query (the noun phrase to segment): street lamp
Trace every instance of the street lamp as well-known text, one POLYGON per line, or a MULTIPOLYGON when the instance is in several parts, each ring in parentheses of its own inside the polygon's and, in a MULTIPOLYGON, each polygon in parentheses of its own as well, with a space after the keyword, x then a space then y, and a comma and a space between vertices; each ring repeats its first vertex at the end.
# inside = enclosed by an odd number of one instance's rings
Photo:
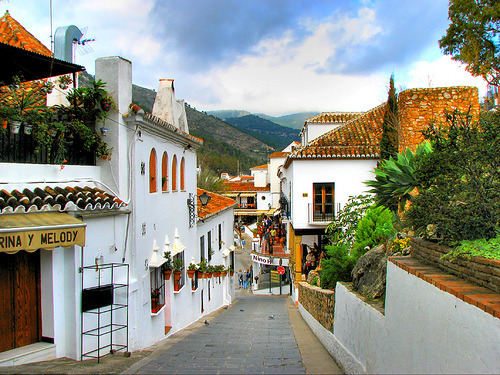
POLYGON ((211 196, 206 193, 206 192, 202 192, 204 193, 197 197, 201 200, 200 201, 202 206, 206 206, 209 202, 211 200, 211 196))

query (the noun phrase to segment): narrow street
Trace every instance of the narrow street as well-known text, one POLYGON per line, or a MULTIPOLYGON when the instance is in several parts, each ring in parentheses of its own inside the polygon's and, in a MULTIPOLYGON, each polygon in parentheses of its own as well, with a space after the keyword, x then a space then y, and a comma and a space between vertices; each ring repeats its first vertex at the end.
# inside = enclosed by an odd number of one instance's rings
MULTIPOLYGON (((209 314, 193 324, 143 351, 133 352, 130 358, 126 358, 120 353, 102 358, 99 364, 96 360, 76 361, 64 358, 18 366, 0 367, 0 373, 19 373, 44 374, 63 373, 70 374, 93 373, 162 374, 297 374, 342 374, 340 369, 301 317, 297 307, 293 303, 288 296, 271 296, 253 295, 250 290, 239 289, 236 293, 236 299, 232 305, 209 314)), ((251 238, 247 237, 245 247, 236 252, 236 265, 242 269, 250 267, 251 238)))
POLYGON ((271 373, 304 374, 305 368, 302 362, 302 358, 295 339, 286 307, 286 299, 282 297, 267 297, 255 296, 246 292, 241 292, 237 301, 227 309, 181 341, 175 344, 170 348, 135 365, 127 373, 161 374, 168 373, 200 373, 204 374, 245 373, 271 373))

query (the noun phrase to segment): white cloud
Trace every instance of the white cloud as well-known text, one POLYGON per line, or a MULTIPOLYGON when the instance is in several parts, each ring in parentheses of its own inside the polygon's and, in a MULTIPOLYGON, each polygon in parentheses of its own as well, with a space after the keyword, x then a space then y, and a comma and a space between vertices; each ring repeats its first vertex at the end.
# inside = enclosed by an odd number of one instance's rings
POLYGON ((432 87, 455 86, 475 86, 479 88, 480 97, 484 96, 486 92, 486 82, 480 77, 473 77, 470 73, 465 70, 465 65, 453 60, 448 56, 443 56, 433 61, 420 61, 413 64, 409 69, 406 84, 407 88, 420 87, 432 87))

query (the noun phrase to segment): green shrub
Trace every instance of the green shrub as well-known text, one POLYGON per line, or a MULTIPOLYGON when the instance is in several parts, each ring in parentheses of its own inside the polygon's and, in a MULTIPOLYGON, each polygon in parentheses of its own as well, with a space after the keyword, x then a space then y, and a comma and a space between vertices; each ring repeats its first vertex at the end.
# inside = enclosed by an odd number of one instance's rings
POLYGON ((337 282, 340 281, 351 281, 352 279, 351 273, 356 262, 350 255, 349 247, 344 244, 335 245, 331 244, 326 246, 327 257, 321 261, 321 287, 327 289, 334 289, 337 282))
POLYGON ((319 278, 320 277, 316 276, 311 280, 311 285, 316 286, 318 285, 318 282, 319 278))
POLYGON ((407 223, 415 229, 417 233, 425 235, 426 228, 431 224, 436 228, 437 236, 442 242, 454 245, 463 240, 488 239, 496 237, 499 231, 500 207, 500 114, 491 112, 482 115, 479 124, 471 124, 469 115, 455 112, 447 115, 448 126, 432 126, 424 134, 432 143, 433 152, 424 155, 417 168, 416 177, 424 188, 419 190, 420 194, 413 198, 411 206, 405 216, 407 223))
POLYGON ((467 257, 477 256, 492 259, 500 259, 500 237, 496 237, 488 240, 484 239, 472 240, 463 240, 460 245, 456 247, 453 251, 445 255, 444 257, 467 257))
POLYGON ((395 231, 392 221, 392 213, 386 208, 382 206, 374 206, 368 209, 363 219, 359 223, 356 231, 355 242, 353 247, 352 256, 356 261, 367 251, 366 247, 372 248, 372 247, 383 243, 396 232, 395 231))

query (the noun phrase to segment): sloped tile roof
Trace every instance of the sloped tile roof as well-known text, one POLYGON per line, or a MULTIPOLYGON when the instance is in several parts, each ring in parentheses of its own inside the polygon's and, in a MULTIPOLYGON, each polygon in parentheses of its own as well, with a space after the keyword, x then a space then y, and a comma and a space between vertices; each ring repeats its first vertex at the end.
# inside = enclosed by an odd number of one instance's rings
POLYGON ((386 103, 372 109, 358 116, 344 124, 326 133, 312 141, 308 146, 301 147, 290 153, 285 162, 285 167, 288 167, 292 159, 323 159, 346 158, 378 158, 380 153, 380 141, 382 134, 382 126, 386 103))
POLYGON ((306 120, 306 122, 315 123, 344 123, 349 121, 363 114, 363 112, 322 112, 322 113, 306 120))
POLYGON ((201 145, 204 143, 203 139, 194 136, 181 130, 173 125, 163 120, 158 117, 146 112, 139 106, 133 103, 129 104, 129 113, 124 114, 124 117, 130 119, 132 114, 137 114, 141 115, 153 123, 158 125, 169 130, 174 133, 177 133, 186 138, 190 140, 196 144, 201 145))
POLYGON ((229 181, 225 181, 224 184, 227 188, 226 192, 249 192, 266 191, 270 191, 270 187, 269 183, 266 187, 255 187, 254 183, 253 182, 241 181, 233 182, 229 181))
POLYGON ((202 195, 205 191, 211 198, 209 202, 205 207, 200 204, 197 205, 197 209, 198 217, 203 218, 213 215, 226 209, 236 205, 238 203, 232 199, 213 192, 198 188, 197 193, 198 196, 202 195))
POLYGON ((261 165, 250 168, 251 169, 267 169, 268 167, 268 165, 266 164, 262 165, 261 165))
POLYGON ((0 190, 0 213, 19 213, 49 211, 87 211, 110 210, 117 210, 127 205, 115 196, 98 188, 94 187, 66 186, 67 187, 53 186, 45 186, 44 188, 36 187, 25 188, 21 191, 18 189, 8 190, 4 189, 0 190))
POLYGON ((269 157, 270 158, 285 157, 290 153, 286 152, 276 152, 272 153, 269 157))
POLYGON ((9 12, 7 11, 0 20, 0 42, 7 44, 33 52, 48 56, 52 56, 52 52, 36 38, 23 27, 20 23, 10 16, 9 12))

